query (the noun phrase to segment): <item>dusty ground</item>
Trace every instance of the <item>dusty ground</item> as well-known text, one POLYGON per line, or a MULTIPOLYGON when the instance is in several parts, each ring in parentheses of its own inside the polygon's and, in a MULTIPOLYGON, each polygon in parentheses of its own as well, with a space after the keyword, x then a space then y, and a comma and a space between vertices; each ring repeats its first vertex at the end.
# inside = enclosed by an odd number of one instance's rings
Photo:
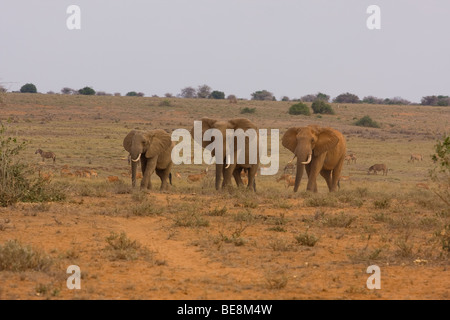
MULTIPOLYGON (((161 109, 154 98, 130 107, 140 111, 130 116, 116 100, 88 100, 79 102, 59 96, 43 101, 23 101, 22 95, 10 95, 7 106, 0 113, 2 120, 12 119, 11 125, 18 136, 32 141, 27 154, 30 161, 40 163, 33 150, 42 145, 58 154, 57 164, 39 163, 42 170, 55 173, 51 183, 60 186, 68 196, 65 201, 45 203, 20 203, 0 209, 0 246, 13 239, 49 256, 52 263, 47 270, 0 271, 0 299, 313 299, 450 299, 450 282, 448 256, 441 243, 442 234, 449 223, 448 211, 431 192, 420 187, 419 183, 431 184, 426 173, 433 163, 428 158, 421 163, 408 164, 408 156, 414 151, 430 155, 436 137, 448 127, 449 115, 443 108, 429 109, 425 107, 381 107, 385 115, 382 129, 363 129, 351 126, 350 120, 365 113, 364 106, 341 106, 336 117, 315 118, 313 122, 332 125, 345 132, 350 149, 358 154, 358 163, 345 166, 344 174, 352 179, 342 182, 341 191, 332 195, 326 193, 323 181, 319 181, 319 196, 300 192, 295 195, 272 177, 259 177, 257 194, 234 189, 220 194, 213 190, 212 176, 197 184, 188 184, 185 174, 200 172, 195 166, 182 166, 173 170, 182 173, 182 179, 175 179, 172 191, 143 193, 131 189, 129 178, 120 176, 129 170, 120 140, 133 127, 186 127, 205 110, 210 115, 224 107, 212 104, 205 107, 193 100, 185 107, 181 99, 174 99, 172 109, 161 109), (91 167, 99 172, 99 179, 61 178, 58 173, 64 164, 72 168, 91 167), (107 239, 115 232, 137 242, 140 248, 124 250, 125 258, 110 248, 107 239), (81 270, 81 290, 69 290, 66 285, 68 265, 78 265, 81 270), (369 265, 378 265, 381 271, 381 290, 370 290, 365 286, 369 275, 366 270, 369 265), (380 159, 387 161, 391 170, 386 177, 367 174, 367 167, 380 159), (106 182, 108 175, 117 175, 122 180, 116 185, 106 182), (441 120, 437 127, 428 117, 441 120)), ((283 113, 278 122, 273 122, 273 110, 290 104, 262 104, 261 110, 251 117, 269 127, 287 128, 297 121, 301 126, 311 118, 293 118, 283 113)), ((281 146, 281 163, 287 163, 291 156, 281 146)))

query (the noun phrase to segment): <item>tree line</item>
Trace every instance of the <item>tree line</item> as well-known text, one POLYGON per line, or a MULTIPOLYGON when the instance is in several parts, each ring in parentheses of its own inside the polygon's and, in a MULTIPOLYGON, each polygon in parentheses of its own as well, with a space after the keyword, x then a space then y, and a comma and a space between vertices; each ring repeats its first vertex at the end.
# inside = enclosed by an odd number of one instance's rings
MULTIPOLYGON (((330 95, 320 92, 316 94, 308 94, 298 98, 291 99, 285 95, 279 100, 284 101, 312 102, 319 101, 338 103, 359 104, 401 105, 414 105, 445 106, 450 106, 450 97, 447 95, 434 95, 422 97, 420 103, 414 103, 406 99, 400 97, 386 98, 380 98, 373 96, 366 96, 361 99, 355 94, 347 92, 339 95, 331 99, 330 95)), ((226 96, 224 92, 219 90, 214 90, 209 86, 205 84, 195 88, 191 86, 182 88, 179 94, 175 95, 167 92, 164 96, 168 98, 176 97, 181 98, 214 99, 222 99, 237 100, 236 96, 232 94, 226 96)), ((74 95, 81 94, 79 95, 121 96, 121 93, 107 93, 103 91, 96 91, 91 87, 87 86, 77 90, 67 87, 62 88, 60 94, 74 95)), ((267 90, 259 90, 251 93, 251 100, 266 101, 278 101, 273 93, 267 90)), ((20 88, 20 93, 37 93, 37 89, 35 85, 31 83, 27 83, 20 88)), ((130 91, 124 96, 133 96, 142 97, 146 95, 142 92, 130 91)), ((6 92, 6 89, 0 86, 0 92, 6 92)), ((54 94, 53 90, 46 93, 49 94, 54 94)), ((157 98, 157 95, 152 96, 157 98)))

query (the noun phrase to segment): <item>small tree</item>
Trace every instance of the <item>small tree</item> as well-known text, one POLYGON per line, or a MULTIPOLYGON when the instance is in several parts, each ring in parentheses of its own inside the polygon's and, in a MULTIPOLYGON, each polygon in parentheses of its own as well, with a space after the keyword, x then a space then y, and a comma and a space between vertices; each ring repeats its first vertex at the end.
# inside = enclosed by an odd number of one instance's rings
POLYGON ((331 114, 331 115, 335 114, 335 113, 331 106, 323 100, 318 99, 313 102, 311 107, 312 107, 314 113, 317 114, 331 114))
POLYGON ((96 91, 93 88, 89 87, 85 87, 83 88, 78 90, 78 93, 82 95, 95 95, 96 91))
POLYGON ((310 111, 309 107, 305 104, 301 102, 291 106, 288 111, 289 114, 294 115, 305 115, 309 116, 310 115, 310 111))
POLYGON ((252 100, 259 100, 263 101, 264 100, 269 100, 267 101, 273 100, 274 97, 272 93, 266 90, 260 90, 262 91, 257 91, 251 94, 252 98, 252 100))
POLYGON ((194 88, 190 87, 186 87, 181 90, 180 97, 185 98, 195 98, 196 94, 196 90, 194 88))
POLYGON ((283 96, 281 100, 282 101, 290 101, 289 97, 285 96, 283 96))
POLYGON ((214 90, 216 91, 212 91, 210 95, 210 98, 215 99, 225 99, 225 93, 220 91, 214 90))
POLYGON ((208 98, 211 94, 211 88, 207 85, 206 84, 198 87, 197 92, 197 98, 204 99, 208 98))
POLYGON ((126 96, 138 96, 137 92, 133 91, 131 91, 127 93, 126 96))
POLYGON ((436 166, 429 172, 432 181, 436 183, 436 187, 431 190, 442 200, 446 203, 450 209, 450 136, 446 135, 448 136, 442 138, 442 141, 437 141, 437 144, 435 146, 435 152, 432 156, 432 159, 436 166))
POLYGON ((71 88, 65 87, 61 89, 61 93, 64 94, 72 94, 77 91, 71 88))
POLYGON ((37 89, 35 85, 31 83, 26 83, 28 84, 23 85, 20 90, 21 93, 37 93, 37 89))

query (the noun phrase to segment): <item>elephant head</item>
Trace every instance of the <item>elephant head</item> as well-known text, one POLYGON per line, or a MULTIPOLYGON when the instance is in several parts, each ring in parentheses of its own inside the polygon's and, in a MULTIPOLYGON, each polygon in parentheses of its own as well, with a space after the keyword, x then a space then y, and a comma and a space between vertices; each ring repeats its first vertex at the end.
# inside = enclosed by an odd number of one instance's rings
MULTIPOLYGON (((253 129, 257 132, 258 127, 249 120, 244 118, 238 118, 227 120, 218 120, 205 117, 201 119, 202 123, 202 138, 208 129, 216 129, 220 131, 222 135, 222 153, 223 159, 219 160, 214 149, 212 150, 211 155, 216 157, 216 189, 218 190, 231 183, 231 175, 235 175, 234 176, 238 185, 243 183, 240 177, 240 169, 245 168, 249 169, 249 179, 248 185, 255 189, 254 182, 254 178, 259 162, 259 157, 257 153, 257 165, 250 164, 249 157, 249 145, 248 140, 246 137, 245 150, 240 150, 241 152, 245 151, 245 164, 237 164, 237 145, 235 137, 234 150, 234 155, 235 157, 232 165, 230 159, 226 157, 226 150, 228 146, 226 135, 226 130, 231 129, 236 130, 241 128, 244 132, 249 129, 253 129), (222 176, 224 180, 222 186, 221 184, 222 176), (239 172, 235 173, 235 169, 239 169, 239 172)), ((215 137, 213 136, 211 141, 205 141, 204 138, 201 142, 203 148, 205 148, 214 141, 215 137)), ((191 132, 192 137, 195 138, 193 128, 191 132)))
MULTIPOLYGON (((317 174, 323 169, 330 172, 337 168, 338 164, 343 161, 345 154, 345 140, 341 133, 336 130, 329 128, 324 128, 313 125, 305 127, 293 127, 288 129, 282 138, 282 145, 289 150, 294 153, 294 158, 297 157, 297 164, 296 179, 293 191, 297 191, 306 165, 309 180, 307 190, 317 191, 316 180, 317 174), (315 172, 309 172, 312 167, 315 172)), ((331 184, 332 180, 327 180, 332 178, 331 174, 326 180, 329 184, 330 190, 334 188, 331 184)))
MULTIPOLYGON (((156 158, 166 153, 171 150, 172 143, 170 134, 163 130, 158 129, 147 131, 133 130, 129 132, 123 141, 123 146, 130 154, 132 170, 132 185, 135 186, 136 180, 136 170, 138 161, 141 160, 141 167, 144 177, 145 175, 147 160, 151 159, 155 159, 155 163, 159 160, 154 158, 156 158)), ((149 182, 143 178, 142 182, 144 185, 149 182)))

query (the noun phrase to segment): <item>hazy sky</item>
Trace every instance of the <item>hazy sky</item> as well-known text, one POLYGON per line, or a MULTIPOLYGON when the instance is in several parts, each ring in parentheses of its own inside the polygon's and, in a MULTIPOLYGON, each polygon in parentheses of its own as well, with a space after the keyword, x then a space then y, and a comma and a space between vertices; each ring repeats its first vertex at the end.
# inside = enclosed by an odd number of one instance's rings
POLYGON ((252 92, 265 89, 271 91, 278 99, 285 95, 292 98, 321 91, 334 97, 343 92, 353 92, 361 98, 370 94, 384 99, 399 96, 419 103, 423 95, 450 94, 450 1, 445 0, 260 0, 41 0, 2 0, 0 8, 0 82, 10 90, 18 90, 24 83, 33 82, 40 92, 59 91, 64 87, 78 88, 91 85, 97 91, 115 92, 142 91, 148 96, 155 94, 161 96, 168 92, 177 95, 183 87, 207 84, 213 89, 248 99, 252 92), (69 30, 66 25, 67 7, 73 3, 81 8, 81 30, 69 30), (369 30, 365 24, 369 16, 365 9, 373 3, 381 8, 381 30, 369 30))

